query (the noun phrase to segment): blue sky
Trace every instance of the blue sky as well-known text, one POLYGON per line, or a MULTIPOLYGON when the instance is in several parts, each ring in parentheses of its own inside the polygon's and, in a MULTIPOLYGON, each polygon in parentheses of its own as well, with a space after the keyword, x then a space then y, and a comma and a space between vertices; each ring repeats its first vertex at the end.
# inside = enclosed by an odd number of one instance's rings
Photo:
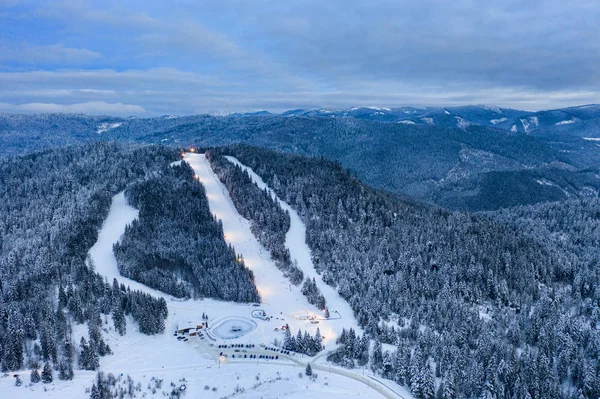
POLYGON ((54 1, 0 0, 0 112, 72 112, 143 116, 213 112, 269 110, 276 112, 296 108, 374 106, 490 104, 532 110, 600 102, 600 7, 596 0, 554 1, 471 0, 317 1, 228 1, 177 0, 149 1, 54 1))

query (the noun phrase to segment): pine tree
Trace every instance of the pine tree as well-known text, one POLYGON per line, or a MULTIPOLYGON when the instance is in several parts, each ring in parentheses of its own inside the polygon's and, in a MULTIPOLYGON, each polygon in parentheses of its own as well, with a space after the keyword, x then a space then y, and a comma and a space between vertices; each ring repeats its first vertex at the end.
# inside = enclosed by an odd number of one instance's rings
POLYGON ((377 371, 381 369, 383 360, 382 345, 380 341, 376 340, 374 344, 373 351, 371 357, 371 368, 373 371, 377 371))
POLYGON ((323 348, 322 342, 322 338, 319 327, 317 330, 314 339, 314 347, 315 353, 316 353, 320 352, 323 348))
POLYGON ((89 346, 83 336, 80 342, 80 346, 81 352, 80 350, 79 364, 82 369, 87 370, 96 370, 99 366, 99 359, 98 355, 90 345, 89 346))
POLYGON ((99 391, 98 388, 95 383, 92 386, 90 395, 90 399, 103 399, 101 396, 99 391))
POLYGON ((435 395, 435 381, 433 373, 430 366, 426 363, 421 371, 422 375, 421 379, 422 383, 422 399, 434 399, 435 395))
POLYGON ((447 376, 442 385, 443 389, 442 394, 442 398, 445 399, 455 399, 456 397, 456 391, 453 374, 451 374, 447 376))
POLYGON ((31 372, 30 379, 32 383, 37 383, 41 380, 40 375, 37 369, 33 369, 31 372))
POLYGON ((296 338, 296 351, 299 353, 305 353, 305 345, 302 333, 300 329, 299 328, 296 338))
POLYGON ((295 351, 295 342, 293 342, 293 338, 290 331, 289 327, 285 329, 284 333, 283 348, 287 350, 295 351))
POLYGON ((304 349, 303 353, 304 353, 310 356, 314 355, 314 342, 308 331, 305 331, 303 337, 304 349))
POLYGON ((43 370, 41 375, 41 379, 43 383, 51 383, 53 380, 53 372, 49 362, 46 362, 44 365, 43 370))
POLYGON ((126 321, 125 316, 121 307, 122 306, 118 306, 113 310, 113 314, 112 316, 115 329, 119 334, 120 336, 125 335, 126 331, 126 321))
POLYGON ((308 376, 312 376, 313 372, 312 373, 312 368, 310 364, 311 363, 308 363, 306 369, 305 374, 308 376))
POLYGON ((62 380, 72 380, 74 375, 74 373, 71 364, 67 362, 60 362, 59 367, 59 379, 62 380))

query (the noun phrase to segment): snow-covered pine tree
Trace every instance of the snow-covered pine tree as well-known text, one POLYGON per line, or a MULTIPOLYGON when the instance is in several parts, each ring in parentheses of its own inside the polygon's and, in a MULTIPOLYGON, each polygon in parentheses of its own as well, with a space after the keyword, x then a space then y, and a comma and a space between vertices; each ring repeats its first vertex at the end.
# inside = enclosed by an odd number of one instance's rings
POLYGON ((312 376, 313 372, 312 373, 312 368, 310 364, 311 363, 307 364, 306 368, 305 373, 307 376, 312 376))
POLYGON ((37 368, 33 368, 30 375, 30 381, 33 383, 37 383, 39 382, 41 378, 39 372, 37 368))
POLYGON ((53 380, 53 373, 52 368, 49 362, 46 362, 44 365, 43 370, 41 374, 41 379, 43 383, 51 383, 53 380))

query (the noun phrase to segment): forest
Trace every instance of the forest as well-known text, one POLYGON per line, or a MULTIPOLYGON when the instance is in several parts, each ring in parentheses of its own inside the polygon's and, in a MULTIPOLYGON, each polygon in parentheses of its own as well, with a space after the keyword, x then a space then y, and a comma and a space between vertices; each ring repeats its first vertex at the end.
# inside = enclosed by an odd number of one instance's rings
MULTIPOLYGON (((571 221, 552 221, 553 211, 542 206, 534 211, 524 208, 496 215, 455 213, 419 203, 405 201, 366 186, 338 164, 321 158, 309 158, 240 145, 213 150, 218 154, 234 156, 261 176, 274 191, 298 211, 307 226, 307 239, 316 266, 326 282, 335 287, 354 309, 356 317, 374 343, 369 364, 376 372, 409 387, 416 397, 554 398, 595 397, 599 396, 600 312, 600 293, 596 257, 586 262, 577 251, 565 250, 553 244, 552 233, 536 237, 539 229, 549 230, 557 236, 585 228, 581 222, 599 215, 594 211, 578 216, 574 210, 571 221), (533 233, 523 233, 513 226, 527 224, 533 233), (394 344, 395 350, 383 350, 381 344, 394 344), (432 391, 434 378, 439 378, 438 392, 432 391)), ((364 357, 361 351, 341 349, 341 353, 331 359, 347 365, 364 357)), ((572 236, 575 243, 582 241, 581 233, 572 236)))
POLYGON ((193 172, 186 163, 163 169, 162 174, 151 176, 130 186, 126 192, 127 201, 139 211, 139 217, 128 226, 121 242, 113 246, 119 269, 122 275, 179 298, 197 298, 206 297, 239 302, 257 302, 259 298, 251 272, 232 248, 224 240, 222 225, 211 213, 203 186, 195 179, 193 172))
MULTIPOLYGON (((307 228, 307 239, 317 271, 351 306, 365 334, 345 330, 327 359, 345 367, 369 367, 375 372, 409 388, 416 398, 596 398, 600 396, 600 279, 597 250, 600 239, 600 201, 596 198, 575 198, 478 213, 454 212, 370 187, 339 163, 320 157, 307 157, 242 145, 210 149, 210 163, 228 190, 239 213, 251 221, 252 231, 315 306, 326 306, 313 281, 296 277, 284 244, 290 218, 268 194, 253 183, 247 173, 222 157, 230 154, 255 171, 285 201, 297 210, 307 228)), ((110 208, 112 196, 124 190, 129 203, 140 211, 138 220, 128 227, 121 243, 114 248, 121 273, 180 298, 209 297, 246 302, 259 300, 251 273, 234 250, 224 242, 221 224, 210 213, 204 189, 186 164, 173 164, 180 152, 168 147, 128 145, 99 142, 24 155, 0 161, 0 365, 3 371, 32 368, 32 379, 72 378, 77 369, 97 369, 99 357, 112 353, 102 336, 101 323, 110 321, 119 335, 135 329, 148 335, 163 332, 168 311, 166 302, 99 276, 87 255, 110 208), (73 326, 87 323, 87 335, 76 343, 72 338, 73 326)), ((320 337, 289 333, 285 346, 306 354, 318 353, 320 337)))
POLYGON ((180 157, 174 148, 97 142, 78 146, 71 146, 0 160, 0 368, 4 371, 32 368, 32 379, 72 379, 76 369, 98 369, 99 357, 110 354, 111 350, 102 337, 104 323, 110 322, 121 336, 133 329, 145 334, 155 334, 164 332, 168 309, 165 300, 131 289, 115 280, 108 281, 96 272, 88 251, 98 238, 98 232, 107 215, 114 195, 125 190, 131 204, 140 208, 140 220, 128 229, 123 246, 116 247, 123 271, 145 277, 159 275, 158 288, 167 291, 180 288, 175 282, 184 268, 189 278, 181 289, 181 296, 207 296, 248 302, 259 299, 250 274, 223 239, 222 228, 209 212, 203 188, 186 165, 171 167, 171 163, 180 157), (160 260, 173 256, 175 250, 185 254, 197 251, 193 256, 181 257, 181 263, 172 268, 160 260), (87 324, 88 335, 76 343, 73 333, 74 326, 87 324), (152 244, 152 251, 145 252, 139 241, 146 239, 152 244), (217 275, 216 266, 227 269, 231 279, 217 275), (145 237, 154 228, 164 229, 164 234, 145 237), (139 263, 153 257, 156 261, 145 268, 139 263))

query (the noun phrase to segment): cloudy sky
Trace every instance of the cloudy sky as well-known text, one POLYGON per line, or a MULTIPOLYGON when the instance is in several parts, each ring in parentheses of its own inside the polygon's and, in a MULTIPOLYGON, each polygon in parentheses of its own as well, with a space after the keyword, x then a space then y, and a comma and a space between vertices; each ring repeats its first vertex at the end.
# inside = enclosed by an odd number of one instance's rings
POLYGON ((532 110, 600 102, 600 4, 595 0, 418 0, 313 0, 227 0, 97 1, 75 0, 0 0, 0 112, 72 112, 143 116, 268 109, 275 112, 295 108, 371 106, 490 104, 532 110))

